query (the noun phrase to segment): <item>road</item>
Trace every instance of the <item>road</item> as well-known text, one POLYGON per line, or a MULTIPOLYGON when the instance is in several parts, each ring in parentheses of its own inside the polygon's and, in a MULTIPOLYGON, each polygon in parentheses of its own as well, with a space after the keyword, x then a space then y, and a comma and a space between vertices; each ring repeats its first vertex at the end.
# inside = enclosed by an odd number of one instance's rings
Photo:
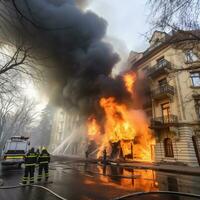
MULTIPOLYGON (((184 192, 200 194, 200 177, 178 174, 173 174, 161 172, 157 172, 150 170, 142 170, 127 168, 121 168, 114 166, 110 166, 104 167, 100 165, 89 163, 67 160, 63 161, 56 161, 50 164, 50 180, 54 183, 41 184, 68 200, 107 200, 134 192, 143 191, 155 191, 166 190, 184 192)), ((0 189, 0 200, 57 200, 57 198, 48 192, 40 188, 34 188, 27 186, 27 187, 5 190, 0 189)), ((1 169, 0 176, 4 182, 4 186, 18 185, 23 175, 23 169, 18 169, 14 167, 1 169)), ((199 198, 182 197, 165 195, 154 195, 142 196, 135 198, 127 198, 125 199, 156 200, 165 200, 169 199, 176 200, 195 200, 199 198)))

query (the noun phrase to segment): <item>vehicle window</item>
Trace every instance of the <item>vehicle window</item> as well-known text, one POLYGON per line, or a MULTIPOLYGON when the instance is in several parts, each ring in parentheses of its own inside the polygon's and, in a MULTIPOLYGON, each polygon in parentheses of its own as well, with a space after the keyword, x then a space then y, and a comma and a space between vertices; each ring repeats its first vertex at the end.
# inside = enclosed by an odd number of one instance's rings
POLYGON ((6 147, 5 151, 6 150, 26 150, 27 148, 27 143, 25 142, 10 142, 6 147))
POLYGON ((16 150, 26 150, 27 143, 23 142, 18 142, 16 146, 16 150))
POLYGON ((15 150, 17 145, 17 142, 11 142, 8 146, 8 150, 15 150))

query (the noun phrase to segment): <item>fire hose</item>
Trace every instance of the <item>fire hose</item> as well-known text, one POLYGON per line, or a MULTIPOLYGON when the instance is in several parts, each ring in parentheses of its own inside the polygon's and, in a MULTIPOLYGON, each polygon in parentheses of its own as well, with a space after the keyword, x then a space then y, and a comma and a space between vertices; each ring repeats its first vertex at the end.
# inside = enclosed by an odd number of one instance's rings
POLYGON ((59 195, 53 191, 48 188, 41 185, 33 184, 29 184, 25 185, 20 185, 10 186, 6 186, 0 187, 0 189, 4 189, 2 190, 8 189, 12 189, 24 187, 28 186, 31 187, 40 188, 44 190, 45 190, 50 193, 54 196, 61 200, 67 200, 67 199, 59 195))
MULTIPOLYGON (((145 195, 158 194, 163 194, 184 196, 189 197, 196 198, 200 199, 200 195, 196 194, 188 193, 179 192, 167 191, 152 191, 148 192, 141 192, 133 193, 114 198, 113 200, 122 200, 126 198, 136 197, 145 195)), ((27 185, 20 185, 10 186, 6 186, 0 187, 0 189, 6 190, 7 189, 12 189, 24 187, 28 186, 31 187, 40 188, 44 190, 45 190, 50 193, 54 196, 61 200, 67 200, 67 199, 59 195, 53 191, 48 188, 41 185, 33 184, 29 184, 27 185)))
POLYGON ((200 199, 200 195, 196 194, 188 193, 179 192, 167 191, 152 191, 148 192, 141 192, 133 193, 121 196, 122 197, 117 197, 112 200, 120 200, 133 197, 133 198, 136 197, 144 195, 158 194, 175 195, 184 196, 189 197, 196 198, 200 199))

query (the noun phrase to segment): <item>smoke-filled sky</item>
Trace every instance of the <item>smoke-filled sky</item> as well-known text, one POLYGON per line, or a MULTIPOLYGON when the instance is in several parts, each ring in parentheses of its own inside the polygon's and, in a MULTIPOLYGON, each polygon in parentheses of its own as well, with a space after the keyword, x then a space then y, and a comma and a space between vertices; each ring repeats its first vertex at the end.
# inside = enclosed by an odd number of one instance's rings
POLYGON ((102 116, 102 111, 99 106, 99 99, 103 97, 113 97, 119 102, 127 103, 132 101, 128 92, 127 92, 121 75, 114 78, 111 75, 114 68, 123 57, 120 51, 123 51, 127 45, 129 49, 137 49, 137 45, 142 44, 143 37, 139 35, 140 30, 143 34, 144 30, 138 29, 137 25, 141 14, 144 9, 144 5, 134 1, 134 5, 130 0, 119 1, 105 4, 106 1, 82 0, 30 0, 26 1, 22 0, 10 0, 0 3, 0 9, 4 11, 0 20, 0 26, 4 28, 0 33, 0 39, 4 41, 29 49, 29 54, 35 58, 36 65, 41 67, 45 74, 48 87, 45 91, 53 102, 57 105, 65 106, 66 110, 72 109, 84 115, 89 115, 94 114, 102 116), (111 42, 116 48, 116 44, 123 43, 120 40, 125 41, 125 45, 119 45, 118 49, 112 47, 111 42), (87 11, 83 11, 79 7, 91 9, 95 12, 87 11), (141 38, 136 38, 137 34, 141 38), (137 6, 141 7, 141 11, 137 6))
POLYGON ((126 46, 128 51, 132 50, 141 51, 147 47, 147 43, 146 38, 142 35, 148 31, 149 27, 147 19, 149 14, 149 8, 147 4, 147 0, 91 0, 89 6, 88 4, 88 9, 91 9, 99 15, 103 17, 107 20, 108 24, 108 31, 107 35, 114 37, 124 42, 126 46))

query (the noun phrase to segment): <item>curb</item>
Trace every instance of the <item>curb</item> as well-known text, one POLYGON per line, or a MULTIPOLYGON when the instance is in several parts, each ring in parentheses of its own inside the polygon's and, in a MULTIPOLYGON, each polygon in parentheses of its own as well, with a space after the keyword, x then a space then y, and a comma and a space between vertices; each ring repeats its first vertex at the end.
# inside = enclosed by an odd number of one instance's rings
POLYGON ((200 176, 200 170, 196 171, 185 170, 181 170, 170 168, 172 169, 162 167, 152 166, 136 166, 132 165, 134 166, 123 164, 118 164, 118 166, 127 167, 129 167, 139 169, 149 169, 159 171, 168 172, 181 174, 188 175, 195 175, 200 176))

